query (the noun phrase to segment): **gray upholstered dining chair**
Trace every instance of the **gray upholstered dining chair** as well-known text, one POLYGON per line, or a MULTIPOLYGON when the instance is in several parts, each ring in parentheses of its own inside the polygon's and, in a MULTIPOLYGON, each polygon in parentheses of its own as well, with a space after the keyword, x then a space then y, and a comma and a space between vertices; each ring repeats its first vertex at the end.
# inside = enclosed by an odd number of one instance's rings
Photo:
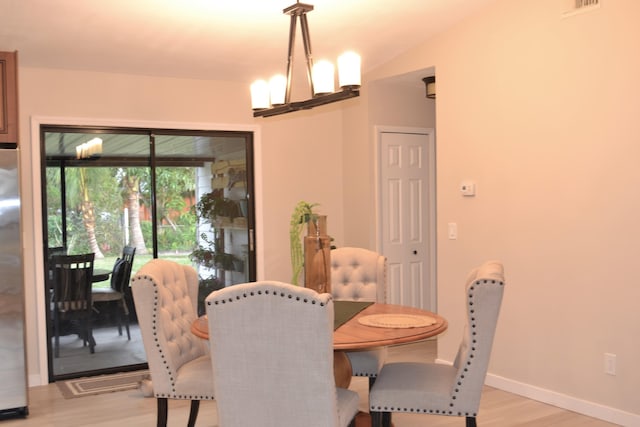
POLYGON ((373 427, 390 426, 392 412, 405 412, 466 417, 466 427, 475 427, 482 389, 485 379, 504 289, 504 274, 502 262, 490 261, 483 264, 471 272, 466 281, 466 309, 467 319, 462 340, 453 365, 430 363, 396 363, 386 364, 382 369, 375 384, 370 391, 369 402, 373 427))
POLYGON ((272 280, 235 285, 212 292, 205 301, 209 327, 209 334, 219 426, 224 427, 243 427, 250 426, 273 427, 340 427, 353 426, 358 409, 358 394, 352 391, 336 387, 333 369, 333 325, 334 321, 333 302, 329 294, 319 294, 309 289, 272 280))
POLYGON ((211 363, 207 342, 191 334, 191 323, 197 318, 196 309, 198 286, 198 275, 192 267, 161 259, 153 259, 138 270, 131 283, 132 291, 141 333, 150 371, 153 391, 157 401, 157 427, 165 427, 167 422, 168 399, 192 400, 188 426, 194 427, 198 412, 200 401, 214 399, 211 363))
MULTIPOLYGON (((335 300, 367 301, 385 303, 387 288, 387 258, 375 251, 354 247, 341 247, 331 251, 331 279, 332 295, 335 300)), ((361 351, 352 351, 346 353, 351 364, 353 376, 369 377, 369 388, 373 385, 387 355, 387 347, 361 351)))

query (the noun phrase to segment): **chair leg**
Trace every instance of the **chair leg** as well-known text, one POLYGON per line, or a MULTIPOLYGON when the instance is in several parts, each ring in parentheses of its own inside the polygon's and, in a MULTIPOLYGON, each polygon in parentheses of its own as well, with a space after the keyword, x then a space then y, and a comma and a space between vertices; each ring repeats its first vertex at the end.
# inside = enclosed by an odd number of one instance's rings
POLYGON ((382 427, 392 427, 391 419, 392 415, 392 413, 390 412, 384 412, 382 415, 382 427))
POLYGON ((383 413, 370 411, 371 423, 371 427, 381 427, 382 421, 382 414, 383 413))
POLYGON ((190 413, 187 427, 194 427, 199 410, 200 401, 198 400, 191 400, 190 413))
POLYGON ((117 327, 119 336, 122 336, 122 309, 119 303, 118 304, 119 308, 118 306, 116 317, 117 317, 117 327))
POLYGON ((89 346, 90 352, 91 354, 95 353, 95 350, 96 342, 94 338, 93 333, 92 323, 91 319, 88 319, 86 329, 85 336, 89 346))
POLYGON ((129 311, 126 304, 126 302, 124 299, 121 301, 122 305, 122 310, 125 323, 125 327, 127 334, 128 339, 130 342, 131 338, 129 324, 129 311))
POLYGON ((168 402, 167 398, 163 398, 157 397, 157 427, 167 427, 168 402))
POLYGON ((378 412, 370 411, 371 421, 371 427, 391 427, 391 412, 378 412))
POLYGON ((466 417, 466 427, 477 427, 476 422, 476 418, 474 417, 466 417))
POLYGON ((95 348, 96 342, 93 336, 92 331, 91 329, 89 332, 89 336, 88 340, 89 344, 90 353, 93 354, 95 353, 95 348))
POLYGON ((131 338, 129 326, 129 320, 127 315, 125 318, 125 327, 127 334, 128 339, 130 342, 131 338))
POLYGON ((125 297, 117 302, 118 308, 118 312, 117 316, 118 326, 118 332, 121 337, 122 335, 122 319, 124 319, 124 323, 127 334, 127 337, 130 342, 131 338, 129 325, 130 324, 129 319, 129 312, 125 297))

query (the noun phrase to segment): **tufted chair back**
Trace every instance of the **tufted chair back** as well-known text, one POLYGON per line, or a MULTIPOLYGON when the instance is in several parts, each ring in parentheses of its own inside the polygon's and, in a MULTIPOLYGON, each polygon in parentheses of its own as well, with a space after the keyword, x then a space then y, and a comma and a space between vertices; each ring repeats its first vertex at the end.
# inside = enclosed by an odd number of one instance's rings
MULTIPOLYGON (((343 247, 331 250, 331 273, 332 293, 335 300, 365 301, 386 303, 387 281, 387 261, 385 257, 376 252, 362 248, 352 247, 343 247)), ((369 378, 369 386, 372 386, 387 356, 387 347, 368 350, 346 352, 350 362, 354 376, 369 378)))
POLYGON ((378 253, 363 248, 349 247, 344 247, 331 250, 331 275, 332 293, 335 300, 370 301, 382 303, 386 301, 387 283, 386 258, 378 253))
POLYGON ((205 302, 209 325, 209 335, 217 401, 219 426, 228 427, 260 426, 265 427, 345 427, 354 419, 358 404, 358 395, 352 391, 336 388, 333 370, 333 303, 330 294, 319 294, 311 289, 273 281, 263 281, 235 285, 210 293, 205 302))
POLYGON ((192 267, 161 259, 153 259, 138 270, 131 283, 132 291, 152 381, 154 394, 158 400, 160 420, 161 405, 165 406, 164 410, 166 419, 166 399, 189 399, 193 402, 205 399, 213 399, 213 390, 211 369, 207 342, 195 336, 191 331, 191 324, 197 318, 196 310, 198 287, 198 275, 192 267))

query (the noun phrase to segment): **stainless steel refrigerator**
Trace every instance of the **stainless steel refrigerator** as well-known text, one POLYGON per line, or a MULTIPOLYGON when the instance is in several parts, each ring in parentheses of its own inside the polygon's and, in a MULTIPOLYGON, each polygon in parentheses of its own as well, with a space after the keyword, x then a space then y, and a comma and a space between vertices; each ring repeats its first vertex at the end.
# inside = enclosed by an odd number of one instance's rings
POLYGON ((26 365, 23 267, 22 246, 21 240, 19 180, 18 167, 18 150, 16 144, 0 143, 0 414, 2 418, 13 415, 23 416, 28 414, 27 395, 27 380, 26 365))

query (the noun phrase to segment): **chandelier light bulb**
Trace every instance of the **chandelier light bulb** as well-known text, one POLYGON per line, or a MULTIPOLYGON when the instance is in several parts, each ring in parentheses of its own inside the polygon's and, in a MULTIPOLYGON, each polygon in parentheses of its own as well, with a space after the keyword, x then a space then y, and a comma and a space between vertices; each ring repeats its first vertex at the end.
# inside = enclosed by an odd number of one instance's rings
POLYGON ((312 77, 314 89, 314 95, 330 93, 334 92, 334 66, 328 61, 322 60, 317 62, 313 66, 312 77))
POLYGON ((351 51, 347 51, 338 58, 338 65, 339 85, 341 88, 350 87, 354 88, 356 87, 360 87, 361 83, 361 59, 359 55, 351 51))
POLYGON ((254 110, 268 108, 270 107, 269 96, 269 87, 268 83, 264 80, 257 80, 251 84, 251 93, 252 109, 254 110))
POLYGON ((287 81, 285 76, 281 74, 277 74, 272 77, 269 82, 269 88, 271 104, 272 106, 285 104, 287 81))
POLYGON ((98 155, 102 153, 102 142, 103 142, 101 138, 96 137, 86 142, 76 146, 76 159, 83 159, 98 155))

